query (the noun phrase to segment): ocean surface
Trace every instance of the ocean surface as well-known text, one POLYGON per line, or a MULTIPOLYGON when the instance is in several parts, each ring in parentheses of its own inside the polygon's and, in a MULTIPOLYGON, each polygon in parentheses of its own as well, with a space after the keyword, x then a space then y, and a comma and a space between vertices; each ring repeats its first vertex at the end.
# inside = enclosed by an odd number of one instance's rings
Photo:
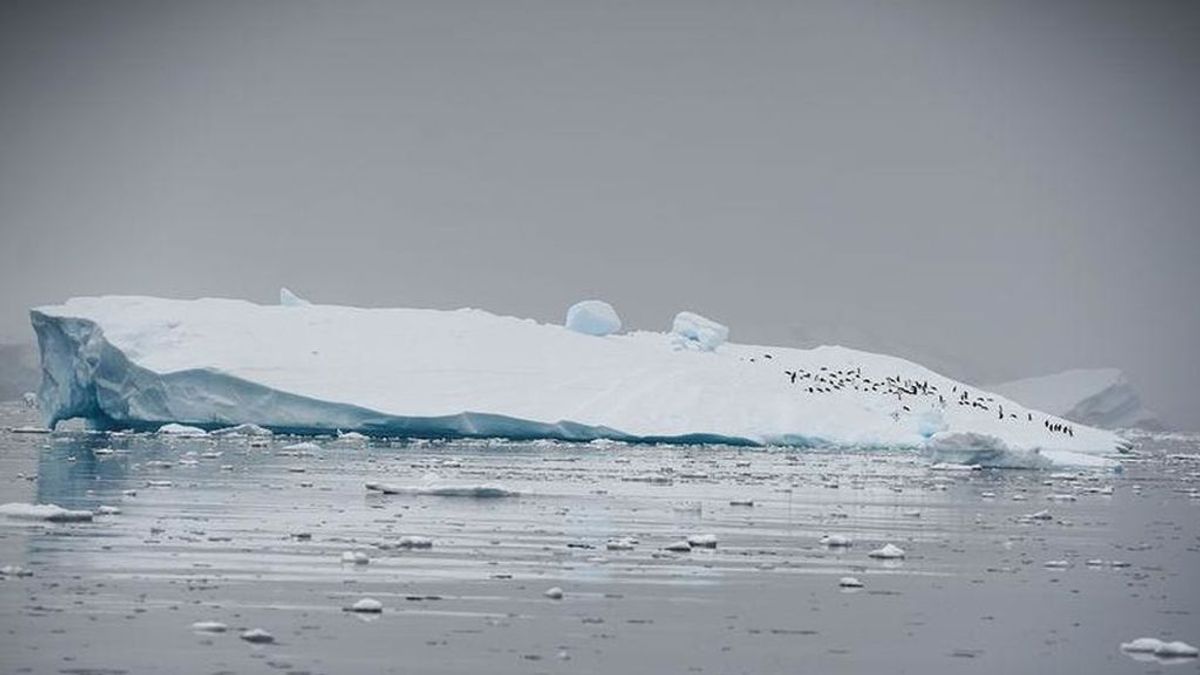
POLYGON ((1122 474, 1018 471, 937 471, 917 453, 589 444, 273 438, 178 438, 84 433, 26 434, 6 430, 37 423, 32 411, 11 403, 0 413, 0 503, 52 503, 70 509, 116 508, 90 522, 57 523, 0 517, 0 669, 4 673, 972 673, 1197 673, 1197 659, 1168 661, 1125 654, 1119 644, 1142 636, 1200 644, 1200 435, 1140 435, 1122 474), (875 560, 868 553, 890 543, 905 550, 903 559, 875 560), (381 603, 378 614, 347 611, 365 597, 381 603), (830 548, 819 541, 824 534, 845 535, 853 545, 830 548), (268 632, 274 641, 251 643, 240 636, 252 628, 268 632), (686 549, 680 542, 703 535, 717 544, 686 549), (366 489, 367 482, 395 485, 399 495, 366 489), (225 632, 196 630, 196 622, 219 622, 225 632), (841 588, 842 577, 856 577, 862 588, 841 588), (304 439, 317 445, 284 449, 304 439))

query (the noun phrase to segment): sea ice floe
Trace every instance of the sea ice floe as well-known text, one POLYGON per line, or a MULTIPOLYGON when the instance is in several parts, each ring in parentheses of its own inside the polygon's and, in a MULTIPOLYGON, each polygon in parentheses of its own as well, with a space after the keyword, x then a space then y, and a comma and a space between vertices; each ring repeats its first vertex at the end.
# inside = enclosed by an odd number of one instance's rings
POLYGON ((353 612, 364 613, 382 613, 383 607, 381 602, 372 598, 361 598, 348 609, 353 612))
POLYGON ((346 551, 341 554, 341 561, 346 564, 363 565, 369 564, 370 560, 369 556, 365 553, 361 551, 346 551))
POLYGON ((417 549, 425 549, 432 548, 433 544, 433 540, 428 537, 416 535, 407 535, 399 538, 395 545, 400 548, 417 549))
POLYGON ((156 433, 163 435, 167 435, 181 437, 202 437, 208 435, 206 431, 198 427, 175 423, 170 423, 160 426, 156 433))
POLYGON ((893 544, 889 543, 882 547, 874 550, 868 553, 868 557, 879 559, 900 559, 906 557, 906 552, 893 544))
POLYGON ((830 534, 820 538, 819 543, 828 547, 848 547, 852 545, 852 539, 846 535, 836 534, 830 534))
POLYGON ((440 485, 402 486, 384 483, 368 482, 365 486, 367 490, 380 492, 384 494, 427 496, 482 498, 498 498, 517 497, 521 493, 495 485, 440 485))
POLYGON ((0 516, 16 519, 27 520, 37 520, 53 522, 84 522, 93 520, 94 515, 91 511, 77 510, 71 510, 52 504, 7 503, 0 506, 0 516))
POLYGON ((192 630, 197 632, 214 633, 221 633, 226 632, 228 628, 226 624, 216 621, 198 621, 191 625, 192 630))
POLYGON ((934 471, 957 472, 981 471, 983 467, 979 464, 966 464, 947 462, 937 462, 930 465, 930 469, 934 471))
POLYGON ((1044 563, 1045 568, 1058 569, 1062 569, 1069 568, 1072 564, 1067 560, 1049 560, 1044 563))
POLYGON ((543 595, 548 598, 557 600, 563 598, 564 594, 563 589, 557 587, 552 587, 544 591, 543 595))
POLYGON ((95 514, 98 515, 118 515, 122 513, 121 508, 113 506, 101 505, 96 509, 95 514))
POLYGON ((275 639, 273 635, 265 630, 260 628, 254 628, 245 631, 239 635, 241 639, 250 643, 261 644, 272 643, 275 639))
POLYGON ((310 441, 304 441, 284 446, 281 450, 297 452, 317 452, 322 450, 322 447, 317 443, 310 441))
POLYGON ((690 552, 692 548, 688 541, 684 540, 673 542, 663 547, 663 550, 674 552, 690 552))
POLYGON ((15 565, 6 565, 0 568, 0 576, 23 577, 32 576, 33 573, 27 569, 23 567, 15 565))
POLYGON ((606 550, 633 550, 637 543, 636 539, 629 537, 621 537, 617 538, 609 539, 606 544, 606 550))
POLYGON ((718 541, 715 534, 696 534, 687 537, 687 542, 691 547, 716 548, 718 541))
POLYGON ((865 585, 858 578, 850 576, 839 578, 839 586, 843 588, 861 588, 865 585))
POLYGON ((273 436, 273 431, 253 423, 246 423, 230 427, 221 428, 213 431, 210 435, 217 436, 259 437, 268 437, 273 436))
POLYGON ((1181 641, 1166 642, 1156 638, 1142 637, 1127 643, 1123 643, 1119 646, 1123 651, 1135 653, 1151 653, 1158 657, 1169 658, 1178 658, 1197 657, 1200 653, 1197 648, 1181 641))

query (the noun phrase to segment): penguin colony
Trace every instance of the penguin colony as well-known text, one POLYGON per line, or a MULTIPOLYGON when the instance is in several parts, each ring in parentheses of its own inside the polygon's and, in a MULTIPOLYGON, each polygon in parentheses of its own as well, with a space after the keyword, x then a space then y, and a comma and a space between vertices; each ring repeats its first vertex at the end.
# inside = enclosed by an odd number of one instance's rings
MULTIPOLYGON (((878 380, 863 376, 861 368, 831 370, 823 366, 815 371, 800 369, 782 371, 788 384, 799 388, 800 392, 813 395, 825 394, 846 389, 863 392, 871 392, 890 396, 894 395, 904 411, 911 412, 910 406, 903 404, 907 397, 911 399, 936 397, 940 406, 944 408, 948 405, 947 393, 939 391, 938 387, 926 381, 890 376, 878 380)), ((994 398, 983 393, 973 393, 965 387, 960 391, 956 384, 949 393, 952 404, 988 412, 995 406, 998 419, 1021 423, 1034 423, 1033 413, 1027 413, 1025 420, 1021 420, 1016 413, 1006 413, 1002 404, 997 403, 994 398)), ((1042 420, 1045 431, 1074 437, 1073 426, 1063 421, 1047 418, 1042 420)), ((773 360, 772 354, 763 354, 762 359, 773 360)), ((749 363, 757 362, 755 358, 748 358, 749 363)))

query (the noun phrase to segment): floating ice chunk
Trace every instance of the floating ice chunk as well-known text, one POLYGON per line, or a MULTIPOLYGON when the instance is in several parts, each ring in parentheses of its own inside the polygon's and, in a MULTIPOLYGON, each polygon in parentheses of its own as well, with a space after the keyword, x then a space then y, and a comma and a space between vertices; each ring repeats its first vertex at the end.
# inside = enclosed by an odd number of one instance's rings
POLYGON ((825 546, 834 548, 839 547, 847 547, 852 546, 852 539, 846 535, 836 534, 829 535, 826 535, 820 538, 819 543, 825 546))
POLYGON ((563 598, 564 594, 563 590, 559 587, 555 586, 557 587, 552 587, 544 591, 543 595, 548 598, 558 600, 563 598))
POLYGON ((365 553, 360 551, 346 551, 341 554, 341 561, 346 564, 363 565, 369 564, 370 560, 369 556, 365 553))
POLYGON ((363 598, 355 602, 349 609, 349 611, 360 613, 381 613, 383 609, 383 605, 379 600, 369 598, 363 598))
POLYGON ((226 624, 216 621, 198 621, 191 625, 192 630, 197 632, 214 633, 222 633, 226 632, 228 628, 226 624))
POLYGON ((588 335, 599 336, 611 335, 620 331, 622 324, 620 319, 614 308, 609 303, 599 300, 584 300, 573 305, 569 308, 566 316, 565 325, 569 330, 588 335))
POLYGON ((1151 654, 1160 658, 1171 659, 1195 657, 1200 656, 1200 650, 1193 646, 1181 641, 1166 642, 1156 638, 1142 637, 1127 643, 1122 643, 1119 647, 1125 652, 1151 654))
POLYGON ((889 543, 882 547, 868 553, 868 557, 879 559, 900 559, 905 557, 906 553, 903 549, 889 543))
POLYGON ((0 568, 0 576, 23 577, 32 576, 33 573, 27 569, 20 566, 12 565, 7 565, 0 568))
POLYGON ((846 576, 848 577, 842 577, 839 581, 839 586, 843 588, 861 588, 865 585, 857 577, 846 576))
POLYGON ((21 426, 15 427, 8 428, 10 432, 16 434, 48 434, 52 430, 42 427, 21 426))
POLYGON ((122 513, 121 509, 118 507, 102 505, 96 509, 95 514, 98 515, 118 515, 122 513))
POLYGON ((169 423, 159 427, 157 433, 164 435, 183 437, 202 437, 208 435, 206 431, 197 427, 175 423, 169 423))
POLYGON ((1190 644, 1180 641, 1175 641, 1162 644, 1154 653, 1157 656, 1169 658, 1174 657, 1196 657, 1200 654, 1200 650, 1190 644))
POLYGON ((338 430, 338 435, 337 433, 338 440, 345 441, 365 441, 369 440, 369 436, 356 431, 344 432, 338 430))
POLYGON ((306 441, 296 443, 287 445, 280 449, 295 452, 314 452, 321 451, 322 447, 314 442, 306 441))
POLYGON ((673 321, 671 334, 677 338, 679 345, 705 351, 712 351, 727 341, 729 336, 729 331, 728 327, 698 314, 688 311, 678 312, 673 321))
POLYGON ((1053 519, 1052 515, 1049 511, 1043 510, 1027 516, 1027 518, 1035 520, 1041 520, 1048 521, 1053 519))
POLYGON ((279 293, 279 305, 289 307, 296 307, 311 306, 311 302, 299 296, 285 287, 281 287, 279 293))
POLYGON ((433 540, 428 537, 416 535, 407 535, 402 537, 396 542, 396 546, 400 548, 417 549, 428 549, 433 547, 433 540))
POLYGON ((273 635, 265 630, 260 628, 254 628, 245 631, 239 635, 241 639, 250 643, 261 644, 272 643, 275 639, 273 635))
POLYGON ((274 436, 272 431, 256 424, 247 423, 215 430, 210 435, 217 436, 233 436, 256 437, 265 437, 274 436))
POLYGON ((1065 569, 1070 567, 1071 563, 1067 560, 1049 560, 1044 563, 1045 568, 1058 569, 1065 569))
POLYGON ((957 472, 966 472, 982 470, 982 465, 978 464, 966 464, 947 462, 938 462, 931 465, 930 469, 934 471, 957 472))
POLYGON ((7 503, 0 506, 0 516, 23 520, 39 520, 53 522, 84 522, 93 520, 94 515, 91 511, 77 510, 71 510, 52 504, 7 503))
POLYGON ((366 484, 366 490, 379 492, 386 494, 425 496, 459 497, 478 498, 504 498, 520 496, 519 492, 494 485, 446 485, 402 486, 384 483, 370 482, 366 484))
POLYGON ((699 534, 697 535, 691 535, 687 537, 687 542, 691 547, 712 548, 716 548, 718 541, 715 534, 699 534))
POLYGON ((633 550, 638 542, 634 539, 629 537, 622 537, 620 538, 609 539, 606 544, 606 550, 633 550))
POLYGON ((27 408, 36 408, 38 404, 37 397, 36 393, 30 392, 24 392, 22 395, 22 399, 24 403, 27 408))
POLYGON ((663 550, 674 552, 690 552, 692 548, 688 541, 684 540, 679 540, 681 541, 673 542, 663 547, 663 550))

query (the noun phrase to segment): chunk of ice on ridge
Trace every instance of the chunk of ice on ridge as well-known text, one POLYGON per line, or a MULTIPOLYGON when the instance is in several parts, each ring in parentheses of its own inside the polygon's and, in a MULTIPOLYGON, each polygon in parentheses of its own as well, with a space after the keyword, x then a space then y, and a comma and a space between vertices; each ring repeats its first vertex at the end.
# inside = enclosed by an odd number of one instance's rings
POLYGON ((572 305, 568 310, 564 326, 568 329, 578 333, 594 336, 606 336, 619 332, 622 326, 621 320, 613 307, 609 303, 599 300, 585 300, 572 305))

